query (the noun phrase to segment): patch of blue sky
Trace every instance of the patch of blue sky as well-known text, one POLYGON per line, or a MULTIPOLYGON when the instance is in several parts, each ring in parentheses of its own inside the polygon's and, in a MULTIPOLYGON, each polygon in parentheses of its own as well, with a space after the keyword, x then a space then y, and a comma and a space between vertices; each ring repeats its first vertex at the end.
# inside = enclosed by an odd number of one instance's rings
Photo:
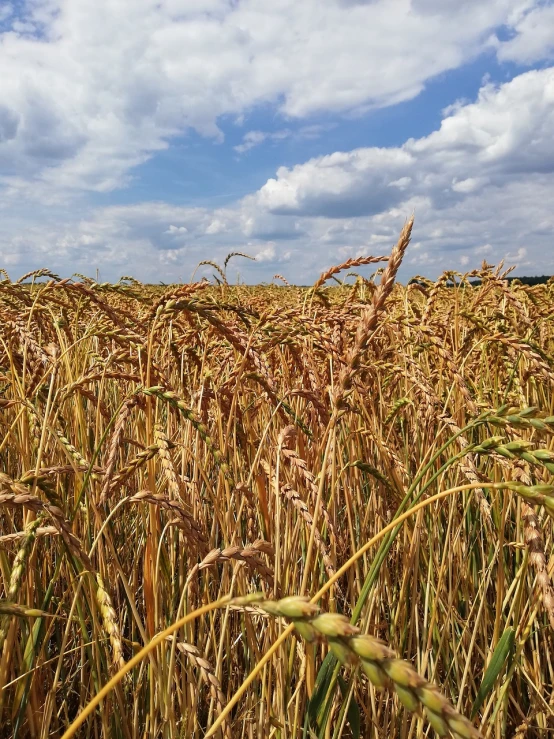
POLYGON ((42 6, 40 0, 35 2, 27 0, 0 0, 0 39, 3 33, 15 33, 20 36, 39 40, 47 40, 48 37, 46 31, 54 18, 58 16, 60 11, 54 7, 42 6))
POLYGON ((169 204, 216 208, 233 203, 262 186, 281 166, 290 167, 308 160, 338 151, 349 151, 362 147, 398 147, 410 138, 421 138, 438 129, 444 116, 443 110, 458 101, 473 102, 483 82, 502 83, 514 77, 522 69, 511 63, 498 64, 493 51, 480 56, 470 63, 429 80, 420 94, 410 100, 389 107, 367 109, 362 113, 320 115, 301 119, 288 119, 280 115, 276 105, 263 104, 240 118, 227 116, 217 121, 224 138, 222 142, 191 131, 169 140, 167 149, 157 152, 131 172, 128 184, 117 191, 91 194, 90 199, 94 205, 125 205, 142 201, 163 201, 169 204), (266 137, 245 150, 237 151, 244 143, 244 136, 253 131, 266 137))

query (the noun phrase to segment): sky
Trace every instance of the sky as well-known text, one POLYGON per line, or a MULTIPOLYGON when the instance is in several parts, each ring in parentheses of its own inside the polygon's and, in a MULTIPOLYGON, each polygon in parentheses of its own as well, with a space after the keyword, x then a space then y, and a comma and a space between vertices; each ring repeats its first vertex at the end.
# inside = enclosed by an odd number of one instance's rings
POLYGON ((221 264, 230 251, 246 252, 257 261, 236 258, 229 264, 229 281, 271 282, 276 273, 297 284, 311 284, 324 269, 356 256, 388 254, 408 216, 415 213, 414 233, 399 276, 402 281, 417 274, 435 278, 444 270, 468 271, 504 259, 519 275, 554 274, 554 2, 548 0, 185 0, 0 0, 0 265, 13 277, 44 266, 63 276, 80 273, 110 281, 129 275, 146 282, 179 282, 214 273, 210 267, 194 268, 208 258, 221 264))

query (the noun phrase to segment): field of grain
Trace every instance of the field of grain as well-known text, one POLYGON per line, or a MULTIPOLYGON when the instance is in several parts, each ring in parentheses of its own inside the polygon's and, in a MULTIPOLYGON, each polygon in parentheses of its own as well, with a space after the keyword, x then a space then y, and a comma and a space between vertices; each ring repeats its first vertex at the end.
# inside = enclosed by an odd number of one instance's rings
POLYGON ((281 280, 259 287, 226 284, 224 267, 214 267, 218 280, 155 288, 124 277, 118 284, 97 283, 81 276, 61 280, 44 269, 13 282, 3 273, 0 294, 0 736, 29 737, 339 737, 546 737, 554 730, 553 655, 554 600, 548 556, 552 546, 553 484, 554 283, 527 288, 487 265, 470 275, 446 273, 434 284, 422 278, 406 287, 394 282, 410 237, 409 222, 389 256, 352 260, 324 274, 312 289, 290 287, 281 280), (345 275, 373 262, 376 273, 368 279, 355 274, 345 275))

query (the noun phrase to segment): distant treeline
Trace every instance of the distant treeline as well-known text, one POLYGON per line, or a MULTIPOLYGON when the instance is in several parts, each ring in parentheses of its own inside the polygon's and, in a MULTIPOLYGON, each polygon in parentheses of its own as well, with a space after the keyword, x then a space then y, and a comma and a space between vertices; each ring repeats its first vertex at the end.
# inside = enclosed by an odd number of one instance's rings
MULTIPOLYGON (((522 284, 531 286, 536 285, 542 284, 546 284, 551 277, 550 275, 544 275, 540 276, 528 276, 518 277, 518 276, 506 278, 509 283, 513 282, 515 280, 519 281, 522 284)), ((482 282, 480 280, 471 281, 471 285, 478 285, 482 282)))
MULTIPOLYGON (((516 281, 524 285, 532 286, 541 284, 545 284, 553 277, 549 275, 543 275, 541 276, 523 276, 507 277, 506 279, 509 283, 516 281)), ((410 280, 408 284, 414 283, 418 283, 424 287, 426 284, 417 278, 414 278, 410 280)), ((481 280, 471 280, 470 283, 473 286, 478 286, 481 284, 481 280)), ((444 286, 452 287, 453 283, 449 280, 444 286)))

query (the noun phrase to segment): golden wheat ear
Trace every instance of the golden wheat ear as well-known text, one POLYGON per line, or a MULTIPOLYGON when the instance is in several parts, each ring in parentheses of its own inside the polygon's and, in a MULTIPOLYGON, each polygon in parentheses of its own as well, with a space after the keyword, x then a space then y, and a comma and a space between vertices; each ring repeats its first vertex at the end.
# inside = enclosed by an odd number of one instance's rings
POLYGON ((4 736, 169 736, 174 737, 245 736, 389 736, 442 734, 459 738, 548 734, 554 616, 551 552, 554 520, 554 324, 552 317, 554 278, 540 285, 509 279, 503 266, 417 277, 405 287, 399 282, 400 266, 410 261, 411 218, 388 255, 355 257, 323 271, 312 288, 293 285, 297 266, 291 261, 286 286, 230 284, 225 271, 239 253, 204 262, 218 279, 168 285, 144 285, 126 276, 114 284, 79 275, 64 279, 42 268, 13 281, 0 269, 0 723, 4 736))

